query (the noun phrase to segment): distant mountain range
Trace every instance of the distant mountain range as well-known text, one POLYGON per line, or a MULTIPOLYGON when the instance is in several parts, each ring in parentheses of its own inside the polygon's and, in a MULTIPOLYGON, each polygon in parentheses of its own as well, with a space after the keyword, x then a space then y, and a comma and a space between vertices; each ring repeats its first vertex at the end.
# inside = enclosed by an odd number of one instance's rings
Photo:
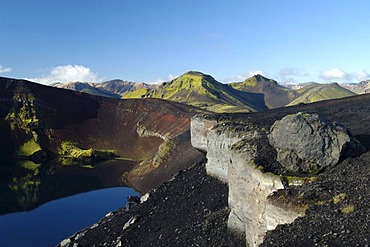
POLYGON ((86 83, 78 82, 56 83, 51 86, 102 96, 127 99, 138 98, 159 98, 187 104, 201 108, 213 112, 240 112, 259 111, 293 105, 301 103, 310 103, 318 101, 346 97, 370 92, 370 80, 361 82, 357 84, 321 84, 313 82, 279 85, 277 81, 265 77, 261 75, 255 75, 241 82, 234 82, 227 84, 220 83, 211 76, 200 72, 190 71, 171 81, 158 84, 137 83, 119 80, 113 80, 100 83, 86 83))
POLYGON ((264 100, 263 94, 237 90, 229 85, 220 83, 210 76, 200 72, 190 71, 167 83, 162 84, 156 88, 143 90, 141 89, 131 92, 124 93, 122 97, 123 99, 130 98, 160 98, 196 106, 210 111, 219 112, 259 111, 267 109, 264 100))
POLYGON ((259 93, 264 95, 264 99, 266 104, 269 108, 276 108, 285 106, 293 100, 299 96, 299 95, 296 91, 282 86, 278 84, 275 80, 269 79, 261 75, 256 75, 249 78, 242 82, 238 82, 230 83, 230 86, 235 89, 247 92, 259 93))
POLYGON ((370 80, 364 80, 366 81, 362 81, 359 83, 341 84, 341 86, 346 88, 351 91, 357 94, 361 94, 370 93, 370 80))
POLYGON ((122 94, 133 91, 143 88, 153 88, 157 86, 152 84, 130 82, 117 79, 113 80, 107 81, 101 83, 79 82, 70 82, 62 83, 58 82, 50 85, 58 88, 68 89, 72 90, 100 96, 116 98, 121 98, 122 94))

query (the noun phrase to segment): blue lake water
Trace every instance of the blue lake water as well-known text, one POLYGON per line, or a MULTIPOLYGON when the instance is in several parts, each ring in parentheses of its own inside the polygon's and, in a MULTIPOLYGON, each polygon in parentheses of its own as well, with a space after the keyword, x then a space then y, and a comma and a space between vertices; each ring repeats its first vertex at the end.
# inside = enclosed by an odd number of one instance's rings
POLYGON ((124 187, 118 187, 116 188, 103 189, 75 195, 49 202, 29 212, 25 212, 13 213, 0 216, 0 246, 15 247, 20 247, 24 246, 31 247, 44 247, 54 246, 65 238, 82 229, 95 223, 109 212, 125 206, 128 195, 137 195, 139 194, 130 188, 124 187))

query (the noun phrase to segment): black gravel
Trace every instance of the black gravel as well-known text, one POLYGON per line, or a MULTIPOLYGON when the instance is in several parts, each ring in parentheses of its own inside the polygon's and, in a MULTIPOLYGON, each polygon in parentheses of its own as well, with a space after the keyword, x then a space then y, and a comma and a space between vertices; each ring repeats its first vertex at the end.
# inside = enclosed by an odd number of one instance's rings
POLYGON ((321 175, 318 181, 305 186, 296 188, 303 196, 312 201, 312 205, 306 210, 306 215, 296 220, 291 224, 278 226, 275 230, 268 233, 262 246, 369 246, 370 242, 370 156, 370 152, 368 152, 357 158, 350 158, 346 160, 333 169, 321 175))
POLYGON ((68 246, 113 246, 144 246, 245 246, 245 236, 236 236, 227 229, 227 221, 229 212, 228 203, 228 189, 227 185, 213 178, 206 175, 204 164, 195 164, 191 169, 179 173, 174 180, 163 184, 156 190, 150 193, 149 199, 143 203, 132 207, 127 211, 123 208, 104 218, 92 229, 82 231, 71 238, 71 242, 68 246), (134 217, 137 220, 124 231, 123 230, 125 223, 134 217))

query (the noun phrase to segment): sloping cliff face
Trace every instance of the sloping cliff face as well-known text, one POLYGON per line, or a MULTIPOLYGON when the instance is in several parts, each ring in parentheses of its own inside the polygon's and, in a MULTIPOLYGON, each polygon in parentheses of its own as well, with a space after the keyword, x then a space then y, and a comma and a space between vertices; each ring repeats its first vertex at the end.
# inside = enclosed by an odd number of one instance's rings
MULTIPOLYGON (((193 148, 190 143, 189 135, 190 117, 197 113, 200 109, 173 102, 156 99, 134 100, 121 100, 94 96, 68 90, 54 88, 27 81, 0 77, 0 159, 18 159, 34 161, 33 167, 39 166, 39 169, 48 169, 47 162, 55 158, 70 158, 71 162, 62 166, 78 165, 78 162, 90 164, 90 157, 92 160, 101 149, 104 155, 113 154, 111 158, 118 156, 120 160, 127 161, 134 164, 134 168, 122 174, 117 174, 117 178, 127 179, 131 186, 141 192, 147 192, 168 180, 179 171, 198 161, 203 159, 203 154, 193 148)), ((1 167, 12 167, 5 162, 0 162, 1 167)), ((32 169, 30 176, 38 178, 32 169)))
POLYGON ((279 176, 272 173, 264 172, 261 166, 256 165, 256 160, 260 160, 258 152, 259 149, 258 144, 259 140, 267 138, 265 132, 251 125, 238 125, 225 122, 219 123, 215 120, 211 120, 200 116, 192 117, 191 126, 191 139, 192 145, 196 148, 207 152, 207 161, 206 166, 207 174, 214 176, 228 184, 229 188, 228 203, 229 201, 230 212, 228 220, 228 227, 236 232, 245 233, 247 241, 252 247, 262 243, 264 237, 267 230, 272 230, 279 224, 291 223, 294 219, 303 214, 303 212, 291 209, 287 210, 276 205, 272 205, 267 199, 268 195, 277 190, 284 188, 283 184, 279 176))

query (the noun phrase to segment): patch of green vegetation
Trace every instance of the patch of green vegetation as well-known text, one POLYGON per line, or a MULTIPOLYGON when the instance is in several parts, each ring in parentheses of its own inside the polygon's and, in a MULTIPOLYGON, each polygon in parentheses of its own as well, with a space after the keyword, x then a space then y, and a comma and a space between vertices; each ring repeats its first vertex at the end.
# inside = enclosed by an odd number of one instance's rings
POLYGON ((283 176, 283 180, 284 178, 287 182, 289 186, 292 185, 300 185, 312 182, 317 180, 317 176, 307 176, 303 177, 297 176, 283 176))
POLYGON ((86 162, 92 162, 102 160, 110 159, 115 157, 114 150, 96 150, 91 148, 89 149, 84 149, 77 147, 74 143, 67 141, 63 142, 62 142, 59 150, 59 154, 61 157, 61 164, 64 165, 72 165, 81 162, 85 163, 86 162))
POLYGON ((344 193, 340 193, 333 197, 333 203, 336 204, 337 204, 346 198, 348 196, 344 193))
POLYGON ((39 187, 41 183, 39 178, 36 177, 32 174, 27 174, 26 176, 20 177, 14 177, 12 181, 9 185, 9 188, 17 193, 23 195, 19 197, 26 205, 28 205, 27 204, 38 200, 37 198, 37 194, 39 187))
POLYGON ((79 163, 74 160, 75 159, 64 157, 62 158, 58 158, 58 162, 63 166, 69 166, 74 165, 79 163))
POLYGON ((84 165, 80 166, 83 168, 92 169, 94 168, 94 166, 90 164, 88 165, 84 165))
POLYGON ((288 104, 288 106, 293 105, 295 105, 301 103, 311 103, 324 100, 334 99, 347 97, 351 96, 356 95, 356 94, 346 89, 341 87, 337 84, 333 83, 335 84, 318 84, 308 85, 306 89, 306 87, 298 91, 301 95, 293 101, 292 102, 288 104))
POLYGON ((318 201, 314 204, 319 205, 326 205, 330 202, 328 201, 318 201))
POLYGON ((337 204, 341 202, 345 199, 347 198, 347 194, 345 193, 340 193, 336 195, 332 198, 327 200, 321 200, 316 202, 315 204, 318 205, 326 205, 330 203, 337 204))
POLYGON ((7 115, 5 119, 9 122, 11 127, 13 130, 17 127, 29 131, 29 128, 33 126, 37 126, 39 122, 39 120, 37 117, 36 110, 34 104, 34 99, 32 95, 26 95, 24 99, 19 98, 19 96, 15 96, 15 98, 16 102, 11 110, 7 115))
POLYGON ((41 164, 37 164, 32 161, 28 160, 23 160, 25 161, 20 161, 20 166, 21 166, 26 169, 32 171, 33 171, 33 175, 36 176, 39 174, 39 169, 38 169, 41 164))
POLYGON ((146 97, 148 93, 148 89, 146 88, 141 88, 136 90, 135 90, 131 92, 126 92, 122 95, 122 99, 127 99, 138 98, 142 98, 146 97))
POLYGON ((171 152, 175 149, 176 145, 173 141, 167 140, 169 141, 165 141, 159 146, 158 151, 155 156, 154 158, 154 162, 159 165, 160 164, 161 164, 170 156, 171 152))
POLYGON ((32 161, 27 160, 25 161, 21 161, 21 166, 29 170, 35 171, 41 164, 37 164, 32 161))
POLYGON ((30 156, 36 152, 40 150, 42 150, 39 144, 33 139, 30 140, 22 145, 19 149, 17 153, 18 156, 30 156))
POLYGON ((240 89, 247 86, 249 87, 253 87, 257 86, 257 82, 256 78, 252 77, 248 78, 241 83, 233 83, 233 87, 237 89, 240 89))
POLYGON ((212 105, 205 107, 201 107, 203 108, 210 111, 217 113, 246 113, 250 112, 250 109, 247 108, 242 106, 235 106, 223 104, 212 104, 212 105))
POLYGON ((79 148, 72 143, 73 142, 62 142, 61 145, 60 154, 64 157, 76 158, 78 159, 86 157, 92 157, 94 153, 93 149, 83 149, 79 148))
POLYGON ((355 209, 354 205, 349 205, 347 206, 346 206, 342 208, 341 207, 341 212, 345 214, 353 213, 355 209))
MULTIPOLYGON (((257 149, 257 146, 250 143, 250 141, 245 139, 243 139, 239 141, 232 145, 231 149, 233 150, 237 150, 238 151, 252 153, 250 154, 256 153, 257 149)), ((257 167, 257 165, 253 162, 255 162, 254 159, 252 159, 250 160, 254 163, 250 163, 253 164, 256 169, 257 167)))

